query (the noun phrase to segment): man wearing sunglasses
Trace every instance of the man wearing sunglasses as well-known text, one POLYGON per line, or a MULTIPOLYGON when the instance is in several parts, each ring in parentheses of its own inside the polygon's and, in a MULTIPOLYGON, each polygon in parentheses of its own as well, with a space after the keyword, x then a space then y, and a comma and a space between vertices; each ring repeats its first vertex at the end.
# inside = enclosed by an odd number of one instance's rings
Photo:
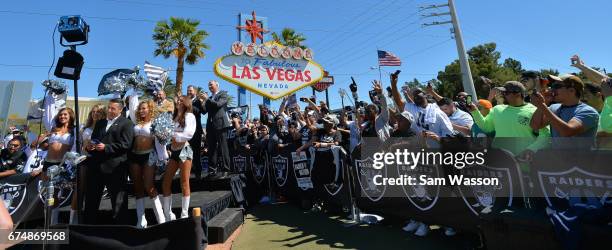
POLYGON ((21 140, 17 138, 13 138, 8 142, 7 147, 0 152, 0 178, 2 178, 16 174, 20 174, 23 170, 27 158, 25 154, 21 149, 23 145, 21 140))
POLYGON ((527 160, 531 159, 534 152, 546 146, 550 133, 549 128, 545 126, 539 129, 531 129, 530 124, 533 115, 537 108, 533 105, 524 101, 526 93, 526 89, 522 83, 515 81, 509 81, 502 87, 495 88, 502 93, 507 104, 499 104, 495 106, 490 110, 489 114, 485 117, 478 111, 474 103, 469 104, 470 111, 476 124, 486 133, 496 132, 493 142, 494 147, 506 149, 521 158, 527 160))
POLYGON ((543 96, 539 93, 532 94, 532 102, 538 108, 531 122, 531 128, 538 129, 550 125, 551 129, 551 135, 553 139, 553 146, 558 147, 570 146, 573 147, 590 148, 594 142, 594 138, 597 132, 597 127, 599 119, 599 114, 594 108, 580 101, 582 95, 584 90, 584 85, 581 79, 576 76, 571 75, 562 77, 550 76, 554 81, 551 86, 553 98, 556 103, 547 108, 543 96), (570 140, 558 139, 562 137, 575 137, 570 140))

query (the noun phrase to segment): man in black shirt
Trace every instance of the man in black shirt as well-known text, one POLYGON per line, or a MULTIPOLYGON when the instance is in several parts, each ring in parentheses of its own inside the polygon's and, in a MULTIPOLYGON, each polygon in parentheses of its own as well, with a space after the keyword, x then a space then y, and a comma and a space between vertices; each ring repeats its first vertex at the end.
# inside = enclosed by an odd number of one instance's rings
POLYGON ((19 137, 15 137, 10 140, 6 148, 0 151, 0 178, 22 173, 27 158, 25 154, 21 149, 23 145, 19 137))

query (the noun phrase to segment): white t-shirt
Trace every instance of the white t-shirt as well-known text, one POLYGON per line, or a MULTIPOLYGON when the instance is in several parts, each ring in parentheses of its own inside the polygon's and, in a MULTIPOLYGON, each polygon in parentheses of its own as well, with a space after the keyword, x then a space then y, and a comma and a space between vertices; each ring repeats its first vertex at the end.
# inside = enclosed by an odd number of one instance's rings
POLYGON ((449 118, 452 124, 454 124, 471 128, 474 122, 473 119, 470 114, 459 109, 456 109, 456 110, 449 118))
MULTIPOLYGON (((404 110, 410 112, 415 118, 415 122, 411 125, 411 129, 421 136, 423 131, 430 131, 441 137, 451 136, 455 134, 450 120, 446 114, 435 104, 428 104, 427 108, 419 107, 413 103, 407 102, 405 105, 404 110)), ((438 147, 439 143, 431 138, 427 140, 428 145, 434 147, 438 147)))
POLYGON ((348 127, 350 131, 349 145, 349 149, 351 153, 352 152, 356 146, 360 143, 361 137, 360 131, 355 121, 349 121, 347 124, 348 127))

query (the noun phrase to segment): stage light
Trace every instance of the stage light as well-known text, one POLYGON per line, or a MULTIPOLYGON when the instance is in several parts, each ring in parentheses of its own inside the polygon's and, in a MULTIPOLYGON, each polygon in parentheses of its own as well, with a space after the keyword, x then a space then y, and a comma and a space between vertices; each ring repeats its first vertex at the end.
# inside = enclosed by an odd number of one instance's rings
POLYGON ((76 80, 80 79, 80 73, 84 63, 84 57, 77 52, 73 50, 67 50, 63 52, 63 56, 59 58, 54 74, 56 77, 65 79, 76 80))
MULTIPOLYGON (((73 16, 64 16, 60 18, 58 25, 58 30, 61 35, 63 39, 70 43, 80 43, 78 45, 85 45, 88 41, 88 34, 90 30, 89 26, 80 16, 77 15, 73 16)), ((64 46, 70 46, 68 45, 64 45, 62 39, 60 39, 60 43, 64 46)))

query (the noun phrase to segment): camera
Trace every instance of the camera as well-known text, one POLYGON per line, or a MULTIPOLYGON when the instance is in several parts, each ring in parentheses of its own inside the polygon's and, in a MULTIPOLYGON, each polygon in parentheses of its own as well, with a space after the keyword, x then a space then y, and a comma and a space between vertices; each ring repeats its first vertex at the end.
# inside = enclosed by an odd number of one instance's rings
POLYGON ((397 77, 401 72, 401 70, 396 70, 392 75, 392 76, 397 77))
POLYGON ((387 92, 389 98, 392 98, 392 88, 389 86, 386 88, 387 92))
POLYGON ((357 85, 353 77, 351 77, 352 82, 349 86, 349 87, 352 93, 353 92, 357 92, 357 85))
POLYGON ((377 94, 375 90, 370 90, 369 92, 369 96, 372 102, 373 103, 378 105, 380 101, 378 98, 377 94))
POLYGON ((301 96, 300 101, 305 102, 307 102, 307 98, 303 97, 302 98, 301 96))

